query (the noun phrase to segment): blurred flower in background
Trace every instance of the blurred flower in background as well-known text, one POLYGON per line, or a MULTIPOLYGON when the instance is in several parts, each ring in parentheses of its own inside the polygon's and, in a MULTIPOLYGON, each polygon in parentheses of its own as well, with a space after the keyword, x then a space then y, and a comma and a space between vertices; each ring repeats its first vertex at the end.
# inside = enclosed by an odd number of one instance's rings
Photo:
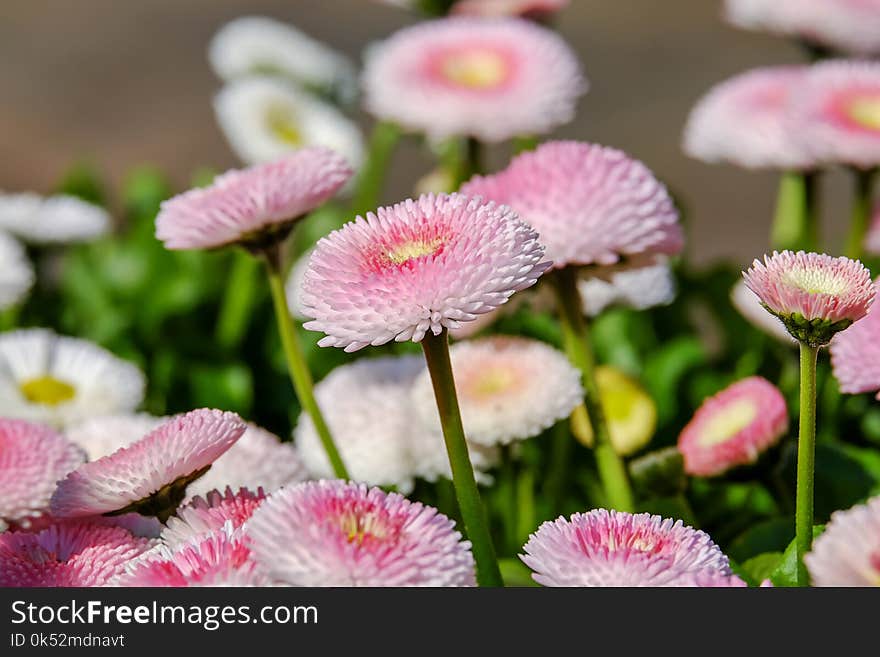
POLYGON ((33 284, 35 279, 33 267, 24 248, 13 237, 0 232, 0 312, 14 306, 23 300, 33 284))
POLYGON ((44 197, 31 192, 13 194, 0 194, 0 231, 6 231, 29 243, 38 244, 60 244, 90 241, 105 234, 110 230, 111 224, 109 215, 103 208, 73 196, 63 195, 44 197))

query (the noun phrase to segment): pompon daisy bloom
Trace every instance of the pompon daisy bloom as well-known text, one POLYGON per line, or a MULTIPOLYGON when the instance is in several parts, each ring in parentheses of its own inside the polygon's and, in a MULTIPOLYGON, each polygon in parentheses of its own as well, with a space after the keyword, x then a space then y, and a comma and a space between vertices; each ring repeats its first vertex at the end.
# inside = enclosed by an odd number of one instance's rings
POLYGON ((359 169, 364 159, 364 147, 362 134, 359 127, 333 106, 282 80, 269 77, 250 77, 227 83, 214 99, 214 110, 219 125, 235 154, 247 165, 270 162, 290 153, 306 147, 321 146, 332 149, 341 155, 353 169, 359 169))
POLYGON ((175 516, 168 519, 167 524, 161 535, 163 542, 171 547, 175 547, 198 536, 218 531, 229 522, 233 530, 240 529, 267 496, 262 488, 253 492, 243 487, 236 492, 229 486, 224 491, 212 490, 205 497, 197 496, 185 505, 179 508, 175 516))
MULTIPOLYGON (((876 305, 876 296, 875 304, 865 318, 861 319, 848 329, 835 336, 831 343, 830 349, 833 372, 842 392, 850 394, 858 394, 868 392, 877 392, 877 398, 880 399, 880 311, 876 305)), ((880 278, 874 287, 880 295, 880 278)))
POLYGON ((814 163, 798 142, 788 114, 789 101, 793 92, 804 80, 809 69, 805 66, 779 66, 760 68, 737 75, 715 86, 699 100, 691 112, 684 130, 683 147, 688 156, 711 163, 724 162, 747 168, 769 168, 789 170, 809 169, 814 163))
POLYGON ((537 231, 556 269, 572 265, 611 265, 628 256, 678 253, 683 245, 683 236, 675 207, 666 189, 644 165, 618 150, 587 143, 568 141, 556 141, 543 144, 537 150, 518 155, 504 171, 490 176, 476 177, 462 187, 462 193, 492 200, 509 206, 537 231))
POLYGON ((428 135, 432 140, 456 136, 471 136, 487 142, 500 142, 516 136, 544 134, 573 119, 577 99, 588 88, 576 57, 563 39, 552 31, 527 21, 513 18, 488 20, 472 17, 456 17, 421 23, 401 30, 367 51, 362 83, 366 110, 376 117, 428 135))
POLYGON ((756 294, 764 307, 783 322, 791 335, 803 343, 813 346, 826 345, 835 333, 841 331, 866 315, 874 299, 875 289, 868 269, 859 262, 843 257, 836 258, 822 254, 785 251, 781 253, 775 252, 770 256, 765 256, 764 261, 755 260, 743 277, 749 289, 756 294))
POLYGON ((713 476, 721 474, 734 467, 756 462, 761 453, 778 442, 788 429, 788 416, 785 399, 775 385, 760 377, 754 376, 736 382, 715 395, 705 400, 679 436, 678 447, 684 459, 685 472, 697 476, 713 476))
POLYGON ((101 207, 72 196, 63 195, 48 197, 43 197, 34 193, 26 192, 14 194, 0 194, 0 230, 7 231, 27 242, 37 244, 50 244, 83 242, 92 240, 105 234, 109 231, 111 223, 108 213, 101 207))
POLYGON ((58 335, 46 329, 28 329, 3 333, 0 337, 0 416, 16 417, 44 422, 59 427, 66 427, 96 415, 131 411, 141 403, 144 394, 145 378, 138 368, 88 341, 58 335))
POLYGON ((272 74, 286 77, 306 87, 345 101, 351 101, 356 94, 356 75, 354 66, 348 58, 291 25, 264 16, 247 16, 237 18, 223 26, 215 35, 209 45, 208 54, 209 62, 217 75, 227 81, 258 75, 272 74))
POLYGON ((585 314, 589 316, 596 316, 610 306, 621 306, 641 310, 670 303, 674 300, 676 292, 676 281, 666 258, 659 255, 648 264, 640 264, 632 266, 603 268, 592 270, 586 270, 578 280, 578 290, 580 294, 585 314))
POLYGON ((597 509, 586 513, 576 513, 568 520, 561 518, 543 523, 523 547, 525 554, 520 557, 534 572, 533 577, 540 585, 555 587, 574 587, 693 586, 695 576, 706 571, 714 571, 721 575, 731 575, 728 559, 707 534, 676 521, 645 513, 636 515, 620 512, 597 509))
POLYGON ((361 484, 325 480, 283 489, 270 496, 249 520, 247 529, 255 559, 274 580, 297 586, 437 586, 475 586, 474 562, 469 542, 462 541, 451 520, 434 509, 408 500, 396 493, 389 493, 361 484))
POLYGON ((200 409, 170 419, 140 440, 101 459, 84 464, 60 481, 50 503, 51 513, 59 517, 78 517, 91 515, 136 512, 165 521, 185 497, 187 485, 206 472, 212 463, 238 440, 247 426, 236 414, 206 409, 200 409))
POLYGON ((130 561, 138 557, 153 545, 149 539, 135 537, 125 529, 87 520, 56 523, 38 532, 7 532, 0 534, 0 587, 92 587, 112 585, 130 561))
POLYGON ((744 280, 740 279, 732 288, 730 297, 732 305, 746 320, 761 331, 782 342, 791 345, 797 344, 780 319, 774 315, 767 312, 757 295, 749 289, 744 280))
POLYGON ((814 586, 844 586, 853 587, 880 586, 880 497, 875 497, 848 510, 834 512, 824 532, 816 538, 812 550, 804 559, 814 586))
POLYGON ((34 271, 24 249, 16 240, 0 231, 0 275, 0 312, 20 303, 27 294, 34 282, 34 271))
MULTIPOLYGON (((579 372, 570 363, 564 354, 540 341, 514 337, 496 336, 473 341, 458 342, 450 348, 450 353, 466 437, 473 443, 484 445, 506 444, 535 436, 571 414, 572 410, 582 402, 583 396, 579 372)), ((416 411, 427 426, 440 425, 431 379, 425 369, 413 386, 412 398, 416 411)))
POLYGON ((188 540, 172 547, 161 545, 130 565, 125 573, 115 583, 124 587, 229 587, 267 586, 271 583, 254 561, 241 531, 234 528, 232 522, 227 522, 217 530, 206 534, 195 535, 188 540))
POLYGON ((880 165, 880 62, 838 60, 820 63, 813 66, 793 95, 791 101, 793 130, 810 156, 819 162, 842 164, 868 169, 880 165))
POLYGON ((570 4, 570 0, 457 0, 451 10, 453 14, 459 14, 489 17, 520 16, 542 17, 561 10, 570 4))
POLYGON ((874 207, 868 232, 865 239, 864 249, 865 253, 876 256, 880 255, 880 203, 876 203, 874 207))
POLYGON ((270 163, 228 172, 218 177, 210 187, 193 189, 164 202, 156 219, 156 236, 169 249, 210 249, 232 244, 240 244, 256 249, 272 244, 287 234, 298 219, 332 197, 351 178, 352 170, 341 156, 326 148, 316 147, 302 149, 270 163))
POLYGON ((318 345, 342 347, 350 353, 369 345, 382 345, 392 340, 420 342, 428 332, 439 335, 445 327, 453 329, 504 304, 514 292, 530 287, 551 264, 543 261, 544 250, 535 231, 519 219, 509 208, 460 195, 433 195, 426 195, 357 218, 318 242, 302 284, 303 312, 314 319, 304 325, 307 329, 326 333, 318 345))
POLYGON ((47 426, 9 418, 0 418, 0 521, 21 523, 45 514, 57 482, 84 461, 84 453, 71 442, 47 426))
POLYGON ((109 455, 121 448, 127 446, 141 438, 168 419, 143 413, 100 416, 86 419, 66 429, 65 433, 66 437, 84 450, 89 460, 93 461, 109 455))
POLYGON ((260 427, 249 423, 244 434, 230 449, 213 463, 211 469, 188 487, 188 495, 205 495, 215 488, 221 490, 227 486, 235 488, 263 489, 270 493, 283 486, 303 481, 308 478, 308 472, 297 449, 290 443, 283 443, 278 436, 260 427))

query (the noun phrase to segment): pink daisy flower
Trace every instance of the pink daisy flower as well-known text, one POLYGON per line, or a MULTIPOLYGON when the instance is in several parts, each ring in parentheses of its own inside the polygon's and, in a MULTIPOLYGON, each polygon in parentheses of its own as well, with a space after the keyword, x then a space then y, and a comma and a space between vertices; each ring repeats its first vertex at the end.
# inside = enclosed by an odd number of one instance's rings
POLYGON ((872 217, 868 233, 865 240, 864 249, 865 253, 876 256, 880 256, 880 203, 876 203, 873 210, 872 217))
POLYGON ((792 93, 803 81, 809 68, 803 66, 780 66, 760 68, 737 75, 717 85, 701 98, 692 110, 684 130, 683 147, 686 153, 692 157, 710 163, 725 162, 748 168, 805 169, 813 166, 813 161, 800 147, 787 115, 789 99, 792 93))
POLYGON ((636 515, 600 509, 574 515, 568 520, 561 518, 543 523, 524 546, 521 558, 534 572, 533 577, 541 585, 561 587, 600 586, 622 587, 641 586, 694 586, 694 576, 705 571, 715 571, 720 575, 731 575, 728 559, 705 533, 684 525, 680 522, 645 513, 636 515))
POLYGON ((211 187, 194 189, 163 202, 156 220, 156 236, 169 249, 210 249, 232 244, 241 244, 253 249, 261 249, 276 242, 287 234, 298 219, 332 197, 349 179, 353 172, 346 159, 325 147, 306 147, 298 150, 275 161, 246 169, 230 171, 216 178, 211 187))
POLYGON ((0 418, 0 522, 27 523, 33 519, 45 514, 57 482, 86 460, 84 453, 75 445, 47 426, 9 418, 0 418))
POLYGON ((519 135, 542 135, 573 119, 577 99, 588 88, 575 55, 559 35, 531 22, 513 18, 488 20, 472 17, 456 17, 421 23, 401 30, 368 51, 362 80, 366 109, 377 117, 426 134, 433 140, 465 135, 489 142, 503 141, 519 135))
POLYGON ((867 314, 875 295, 870 273, 860 262, 843 257, 836 258, 822 254, 785 251, 781 253, 775 252, 770 256, 765 256, 764 261, 755 260, 744 276, 746 284, 758 297, 767 310, 781 319, 791 335, 800 341, 815 346, 827 344, 835 333, 844 329, 867 314))
POLYGON ((311 257, 302 285, 303 311, 314 320, 304 324, 307 329, 326 333, 318 345, 342 347, 351 353, 368 345, 382 345, 392 340, 420 342, 428 331, 437 336, 444 328, 453 329, 504 304, 514 292, 530 287, 550 265, 542 260, 544 252, 536 233, 508 208, 455 194, 451 195, 427 195, 366 214, 319 241, 311 257))
POLYGON ((90 587, 111 585, 124 570, 127 563, 149 549, 152 544, 150 540, 136 537, 123 528, 83 520, 56 523, 38 532, 0 532, 0 587, 90 587))
POLYGON ((542 17, 557 12, 569 5, 570 0, 458 0, 451 9, 452 14, 460 14, 487 17, 522 16, 535 17, 542 17))
POLYGON ((201 476, 217 458, 230 448, 246 429, 246 425, 236 414, 206 409, 201 409, 170 419, 140 440, 107 456, 80 466, 59 483, 50 504, 52 514, 62 518, 136 511, 143 515, 156 516, 163 521, 169 517, 184 498, 187 484, 201 476))
MULTIPOLYGON (((691 583, 685 585, 695 587, 726 588, 747 588, 748 584, 735 574, 726 574, 721 571, 715 570, 707 570, 696 573, 692 576, 691 583)), ((773 586, 769 579, 761 583, 761 587, 773 586)))
POLYGON ((174 547, 198 536, 218 531, 229 521, 233 530, 239 530, 267 496, 261 488, 253 492, 245 488, 239 489, 236 493, 229 486, 223 492, 212 490, 204 497, 197 496, 177 510, 176 516, 169 518, 161 536, 165 544, 174 547))
POLYGON ((880 586, 880 497, 874 497, 867 502, 847 510, 834 512, 824 532, 814 540, 812 551, 803 557, 814 586, 880 586))
POLYGON ((536 150, 515 157, 506 170, 494 175, 474 178, 462 187, 462 193, 477 196, 510 206, 538 232, 554 267, 561 268, 569 265, 612 264, 627 256, 678 253, 683 245, 683 236, 675 207, 666 189, 641 162, 632 159, 619 150, 581 142, 558 141, 545 143, 536 150))
POLYGON ((705 400, 679 436, 678 448, 684 458, 685 471, 694 476, 712 476, 721 474, 736 466, 754 463, 761 453, 778 442, 788 429, 788 417, 785 399, 779 390, 764 378, 754 376, 739 381, 705 400))
POLYGON ((216 531, 206 534, 194 536, 188 541, 171 548, 163 544, 130 566, 127 572, 118 579, 118 585, 129 587, 224 587, 267 586, 271 583, 254 561, 242 534, 234 529, 230 521, 216 531))
POLYGON ((474 562, 469 542, 462 541, 451 520, 430 507, 408 501, 401 495, 338 480, 322 480, 283 489, 269 497, 248 522, 247 530, 255 558, 274 580, 299 586, 475 586, 474 562))
MULTIPOLYGON (((831 343, 830 350, 834 376, 838 380, 842 393, 855 394, 869 392, 877 392, 877 398, 880 399, 880 349, 880 311, 874 309, 851 327, 835 336, 831 343)), ((875 284, 875 289, 880 295, 880 278, 875 284)))
POLYGON ((815 161, 844 164, 869 169, 880 164, 880 62, 838 60, 815 64, 792 95, 792 129, 799 138, 801 145, 815 161))

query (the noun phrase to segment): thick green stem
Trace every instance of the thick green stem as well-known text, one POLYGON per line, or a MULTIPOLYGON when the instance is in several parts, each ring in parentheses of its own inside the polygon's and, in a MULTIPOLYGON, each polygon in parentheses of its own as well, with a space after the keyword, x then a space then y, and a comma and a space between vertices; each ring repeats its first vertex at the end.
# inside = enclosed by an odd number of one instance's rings
POLYGON ((873 201, 872 197, 873 185, 876 169, 854 169, 852 174, 854 179, 854 195, 852 207, 850 227, 846 243, 845 254, 848 258, 856 259, 861 258, 866 235, 869 228, 873 201))
POLYGON ((804 250, 810 251, 818 248, 818 205, 817 201, 818 185, 818 172, 787 171, 781 174, 771 238, 772 245, 775 249, 804 250))
POLYGON ((797 466, 796 515, 797 582, 799 586, 809 586, 808 575, 802 559, 810 550, 813 536, 814 502, 815 441, 816 431, 816 367, 819 348, 800 343, 800 413, 797 466))
POLYGON ((401 137, 400 131, 394 124, 383 122, 377 122, 373 128, 366 160, 358 177, 352 205, 353 214, 362 214, 376 209, 380 203, 385 179, 394 150, 401 137))
POLYGON ((253 308, 258 298, 257 288, 259 271, 259 263, 248 254, 242 251, 235 251, 233 255, 234 260, 216 326, 216 337, 219 344, 227 350, 238 346, 246 333, 253 308))
POLYGON ((595 376, 595 361, 586 320, 582 312, 581 301, 577 288, 576 273, 571 267, 556 271, 553 276, 558 302, 558 308, 565 349, 570 360, 581 372, 585 395, 584 402, 593 430, 595 444, 594 451, 597 465, 609 506, 619 511, 633 512, 635 504, 624 462, 613 448, 595 376))
POLYGON ((429 333, 421 343, 423 348, 434 391, 457 498, 466 533, 471 542, 476 563, 478 583, 482 586, 498 587, 503 586, 495 551, 489 531, 487 519, 475 478, 464 433, 449 354, 447 333, 445 329, 440 335, 435 336, 429 333))
POLYGON ((303 409, 310 417, 336 477, 345 480, 350 478, 315 398, 312 378, 299 345, 294 324, 288 309, 281 271, 280 261, 276 250, 267 253, 265 258, 267 272, 276 318, 290 377, 296 394, 303 409))

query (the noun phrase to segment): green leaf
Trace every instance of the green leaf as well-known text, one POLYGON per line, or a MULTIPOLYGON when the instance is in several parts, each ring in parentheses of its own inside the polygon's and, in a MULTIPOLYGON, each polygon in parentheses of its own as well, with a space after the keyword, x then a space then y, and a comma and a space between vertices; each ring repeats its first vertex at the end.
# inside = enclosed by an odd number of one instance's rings
POLYGON ((682 520, 684 524, 694 527, 697 526, 697 521, 686 499, 681 495, 675 496, 649 499, 642 502, 638 505, 640 512, 645 512, 658 515, 665 518, 671 518, 677 520, 682 520))
MULTIPOLYGON (((779 587, 792 587, 797 586, 797 570, 796 539, 793 539, 784 552, 781 559, 776 567, 770 574, 770 578, 774 586, 779 587)), ((814 539, 821 534, 824 529, 824 525, 816 525, 813 529, 813 535, 814 539)))
POLYGON ((531 571, 519 558, 503 558, 499 560, 499 565, 505 586, 510 587, 537 587, 540 585, 531 578, 531 571))
POLYGON ((729 556, 737 561, 744 562, 762 553, 771 552, 783 552, 794 537, 794 518, 774 518, 753 525, 734 539, 729 545, 726 551, 729 556))
POLYGON ((689 371, 707 362, 707 355, 704 347, 696 337, 684 336, 675 339, 656 349, 646 361, 642 379, 647 388, 657 402, 659 419, 661 425, 675 417, 679 410, 680 385, 683 378, 689 371))
POLYGON ((783 552, 767 552, 758 555, 741 563, 740 568, 754 584, 759 584, 770 577, 779 565, 783 557, 783 552))

